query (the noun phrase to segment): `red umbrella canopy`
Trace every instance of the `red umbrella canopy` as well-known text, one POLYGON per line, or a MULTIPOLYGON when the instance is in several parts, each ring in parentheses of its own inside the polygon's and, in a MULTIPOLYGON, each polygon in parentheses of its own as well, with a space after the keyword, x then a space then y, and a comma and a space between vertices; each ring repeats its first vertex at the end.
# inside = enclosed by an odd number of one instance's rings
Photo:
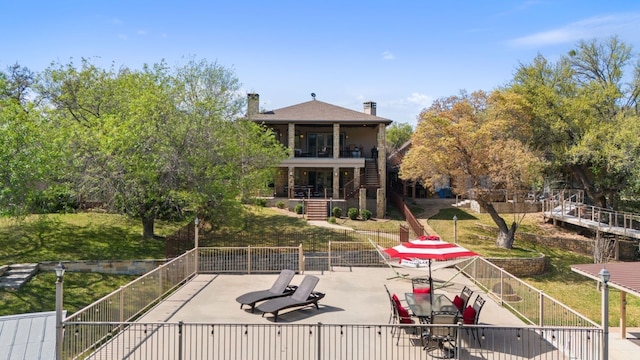
POLYGON ((384 252, 393 258, 404 258, 409 259, 413 258, 424 259, 428 259, 441 261, 454 259, 464 257, 480 256, 478 254, 458 245, 443 241, 438 238, 433 240, 412 240, 393 247, 385 249, 384 252))

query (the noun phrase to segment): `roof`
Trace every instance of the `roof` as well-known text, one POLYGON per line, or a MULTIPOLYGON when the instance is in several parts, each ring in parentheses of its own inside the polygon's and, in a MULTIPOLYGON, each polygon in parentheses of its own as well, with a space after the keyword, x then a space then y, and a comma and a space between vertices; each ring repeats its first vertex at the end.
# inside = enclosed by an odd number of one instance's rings
POLYGON ((640 272, 640 262, 621 262, 617 263, 595 264, 580 264, 571 266, 572 271, 576 272, 595 280, 600 281, 600 277, 599 273, 604 267, 609 271, 611 276, 608 284, 609 286, 631 294, 640 297, 640 278, 637 276, 640 272))
POLYGON ((0 317, 0 359, 55 359, 56 327, 56 316, 55 312, 47 312, 13 315, 0 317))
POLYGON ((313 100, 302 103, 270 111, 263 112, 252 116, 251 120, 256 122, 273 123, 287 123, 291 122, 302 123, 307 122, 315 124, 322 123, 333 123, 338 122, 343 123, 379 123, 390 124, 392 121, 388 119, 345 108, 316 100, 313 100))

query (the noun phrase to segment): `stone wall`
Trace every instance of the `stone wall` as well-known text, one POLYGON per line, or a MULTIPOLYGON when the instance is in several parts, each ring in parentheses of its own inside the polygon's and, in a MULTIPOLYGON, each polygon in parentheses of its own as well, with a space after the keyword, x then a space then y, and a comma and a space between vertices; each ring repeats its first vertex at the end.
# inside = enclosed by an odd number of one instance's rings
MULTIPOLYGON (((108 261, 104 260, 96 261, 87 260, 85 261, 62 261, 66 271, 71 272, 90 272, 107 274, 130 275, 142 275, 152 270, 165 263, 167 260, 136 260, 108 261)), ((45 262, 40 264, 40 269, 46 271, 53 271, 58 262, 45 262)))
POLYGON ((544 273, 546 269, 546 257, 542 253, 539 257, 527 258, 486 258, 486 260, 503 269, 516 277, 536 275, 540 275, 544 273))

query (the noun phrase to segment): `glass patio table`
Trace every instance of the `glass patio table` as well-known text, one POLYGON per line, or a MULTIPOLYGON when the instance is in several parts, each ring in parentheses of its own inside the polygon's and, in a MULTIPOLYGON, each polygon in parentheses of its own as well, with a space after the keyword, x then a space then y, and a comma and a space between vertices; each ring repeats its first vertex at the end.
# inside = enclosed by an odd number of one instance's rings
POLYGON ((444 294, 415 294, 411 292, 409 293, 405 293, 405 298, 410 309, 414 315, 418 317, 421 322, 429 322, 432 312, 444 312, 459 313, 458 309, 448 297, 444 294))

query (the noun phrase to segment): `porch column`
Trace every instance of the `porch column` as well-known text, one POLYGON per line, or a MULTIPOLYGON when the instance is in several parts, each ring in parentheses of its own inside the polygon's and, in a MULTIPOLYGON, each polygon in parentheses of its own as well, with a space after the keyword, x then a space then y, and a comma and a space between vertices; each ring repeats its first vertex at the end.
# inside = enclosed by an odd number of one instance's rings
POLYGON ((332 185, 333 191, 333 198, 335 199, 339 199, 341 198, 340 193, 340 187, 339 178, 340 174, 339 171, 340 171, 339 167, 334 167, 333 170, 333 187, 332 185))
POLYGON ((360 169, 359 167, 355 167, 354 170, 354 189, 359 189, 360 187, 360 169))
POLYGON ((288 198, 293 198, 294 193, 295 181, 294 175, 295 173, 295 167, 291 166, 289 167, 288 168, 288 198))
POLYGON ((340 131, 340 126, 338 123, 334 123, 336 124, 333 124, 333 158, 337 160, 340 156, 340 135, 339 137, 340 131))
POLYGON ((377 204, 376 208, 377 212, 377 217, 383 218, 386 213, 386 193, 387 181, 386 160, 387 156, 386 151, 386 125, 382 124, 378 124, 377 141, 378 156, 377 163, 378 167, 379 183, 380 187, 377 192, 377 204))
POLYGON ((291 150, 290 157, 291 158, 295 157, 295 124, 293 123, 288 123, 288 148, 291 150))

